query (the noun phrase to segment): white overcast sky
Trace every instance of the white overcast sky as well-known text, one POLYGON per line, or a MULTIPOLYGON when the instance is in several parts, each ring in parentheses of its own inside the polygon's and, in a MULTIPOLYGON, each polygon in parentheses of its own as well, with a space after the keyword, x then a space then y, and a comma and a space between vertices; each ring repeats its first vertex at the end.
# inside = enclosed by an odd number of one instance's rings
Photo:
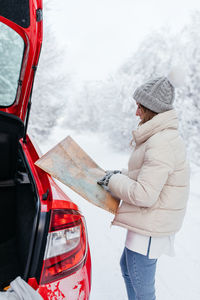
POLYGON ((49 13, 44 17, 49 18, 57 34, 59 43, 66 45, 66 51, 71 70, 82 80, 99 79, 103 79, 110 73, 118 69, 123 61, 131 55, 145 36, 155 30, 167 25, 172 32, 176 32, 186 24, 192 11, 196 10, 200 10, 200 0, 105 0, 54 0, 51 5, 52 11, 50 15, 49 13))

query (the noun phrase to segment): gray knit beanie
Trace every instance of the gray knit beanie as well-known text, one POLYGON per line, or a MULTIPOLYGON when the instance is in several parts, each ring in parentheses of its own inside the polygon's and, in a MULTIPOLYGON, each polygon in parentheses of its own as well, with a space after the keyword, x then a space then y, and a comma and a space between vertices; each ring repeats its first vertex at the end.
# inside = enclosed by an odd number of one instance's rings
POLYGON ((150 80, 136 89, 133 95, 133 97, 136 101, 154 112, 159 113, 160 113, 173 109, 173 104, 175 97, 175 87, 177 87, 181 85, 184 80, 183 75, 184 77, 183 72, 181 74, 181 70, 174 69, 171 72, 167 77, 159 77, 152 80, 150 80))

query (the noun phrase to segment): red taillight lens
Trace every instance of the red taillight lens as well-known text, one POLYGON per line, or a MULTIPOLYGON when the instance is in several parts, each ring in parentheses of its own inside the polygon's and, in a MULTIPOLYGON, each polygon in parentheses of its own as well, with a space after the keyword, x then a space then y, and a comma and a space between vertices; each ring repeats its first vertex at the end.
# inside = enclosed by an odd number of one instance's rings
POLYGON ((86 255, 87 249, 87 237, 85 224, 84 219, 77 211, 71 210, 53 210, 51 218, 50 231, 48 235, 43 268, 42 276, 41 280, 41 284, 45 284, 59 279, 68 276, 76 271, 82 267, 84 263, 86 255))

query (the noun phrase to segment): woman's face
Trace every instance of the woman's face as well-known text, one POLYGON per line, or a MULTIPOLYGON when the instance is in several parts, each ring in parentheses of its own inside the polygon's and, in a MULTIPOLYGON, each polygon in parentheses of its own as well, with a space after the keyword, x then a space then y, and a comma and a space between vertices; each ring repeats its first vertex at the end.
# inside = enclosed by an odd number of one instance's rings
POLYGON ((136 116, 139 116, 142 121, 143 118, 143 114, 144 114, 141 107, 139 103, 136 102, 137 105, 136 116))

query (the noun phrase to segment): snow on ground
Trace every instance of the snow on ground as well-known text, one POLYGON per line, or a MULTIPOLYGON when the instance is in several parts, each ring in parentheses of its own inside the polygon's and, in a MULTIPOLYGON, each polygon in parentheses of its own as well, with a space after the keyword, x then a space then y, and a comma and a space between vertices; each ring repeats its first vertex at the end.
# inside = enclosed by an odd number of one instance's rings
MULTIPOLYGON (((176 256, 172 258, 164 256, 159 259, 158 264, 156 278, 157 300, 196 300, 200 299, 200 286, 199 282, 200 274, 200 220, 199 216, 200 208, 200 191, 199 187, 200 177, 200 169, 192 167, 191 184, 191 189, 187 212, 182 229, 177 235, 175 244, 176 256)), ((119 262, 124 246, 124 242, 126 234, 126 230, 116 226, 110 226, 113 215, 91 204, 82 198, 67 187, 60 183, 59 184, 62 188, 79 207, 86 219, 92 260, 92 288, 90 300, 126 300, 127 298, 124 284, 119 266, 119 262)), ((75 140, 99 165, 105 169, 119 169, 127 166, 129 154, 118 153, 108 146, 104 139, 103 135, 86 134, 80 135, 74 132, 56 127, 52 133, 49 140, 40 145, 43 153, 51 148, 68 135, 71 135, 75 140)))

